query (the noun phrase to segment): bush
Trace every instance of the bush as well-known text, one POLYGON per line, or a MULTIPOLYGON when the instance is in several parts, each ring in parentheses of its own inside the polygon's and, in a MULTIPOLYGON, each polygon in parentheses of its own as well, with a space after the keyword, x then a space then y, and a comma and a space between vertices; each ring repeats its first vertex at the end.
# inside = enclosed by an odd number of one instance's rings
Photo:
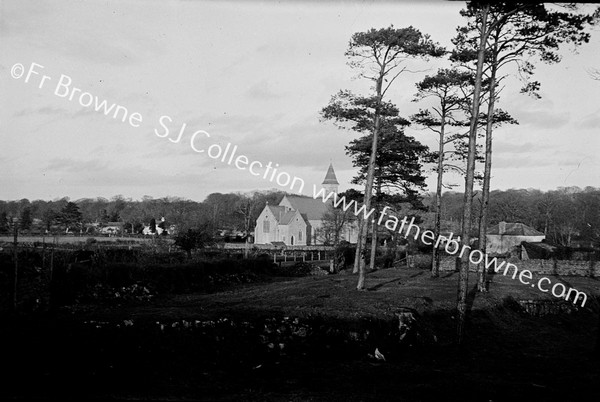
POLYGON ((241 260, 221 259, 217 260, 170 264, 166 263, 141 264, 137 263, 107 263, 99 265, 72 263, 56 270, 52 290, 52 298, 59 305, 69 304, 94 299, 107 299, 109 295, 118 293, 121 300, 145 300, 143 296, 148 296, 143 289, 148 289, 148 294, 165 293, 204 292, 213 291, 232 284, 247 283, 256 281, 273 272, 273 265, 270 261, 262 259, 241 260), (132 297, 121 297, 126 294, 132 297))
POLYGON ((415 254, 409 256, 409 266, 412 268, 428 269, 431 268, 432 264, 432 255, 415 254))

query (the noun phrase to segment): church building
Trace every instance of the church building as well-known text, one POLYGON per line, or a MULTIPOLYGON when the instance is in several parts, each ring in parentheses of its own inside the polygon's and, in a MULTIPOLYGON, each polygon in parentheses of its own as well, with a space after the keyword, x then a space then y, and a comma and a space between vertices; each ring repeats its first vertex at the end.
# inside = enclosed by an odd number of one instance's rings
MULTIPOLYGON (((321 198, 317 199, 300 195, 286 195, 277 206, 267 204, 257 219, 255 230, 255 244, 267 244, 275 242, 280 242, 286 245, 312 245, 323 244, 323 239, 319 234, 323 224, 323 215, 328 212, 331 201, 324 203, 321 198)), ((330 164, 322 185, 325 190, 337 193, 339 186, 332 164, 330 164)), ((355 220, 345 226, 340 235, 340 239, 356 243, 357 233, 355 220)))

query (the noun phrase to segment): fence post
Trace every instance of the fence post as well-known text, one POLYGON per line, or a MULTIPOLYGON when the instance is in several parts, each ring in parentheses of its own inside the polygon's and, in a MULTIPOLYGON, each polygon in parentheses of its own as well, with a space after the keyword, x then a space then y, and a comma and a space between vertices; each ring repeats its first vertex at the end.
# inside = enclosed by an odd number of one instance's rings
POLYGON ((13 221, 14 225, 14 238, 13 247, 14 269, 13 295, 13 310, 16 311, 17 307, 17 295, 18 273, 18 219, 14 217, 13 221))
POLYGON ((43 234, 42 239, 43 239, 42 254, 42 269, 45 274, 45 250, 46 248, 45 237, 43 234))
POLYGON ((53 239, 53 246, 51 251, 50 268, 50 282, 52 282, 53 276, 53 271, 54 253, 57 242, 55 236, 53 239))

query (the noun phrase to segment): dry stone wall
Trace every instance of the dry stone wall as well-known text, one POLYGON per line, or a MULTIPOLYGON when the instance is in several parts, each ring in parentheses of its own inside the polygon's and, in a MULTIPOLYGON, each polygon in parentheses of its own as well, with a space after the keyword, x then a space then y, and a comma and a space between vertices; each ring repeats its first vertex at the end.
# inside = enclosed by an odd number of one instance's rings
MULTIPOLYGON (((527 270, 540 275, 578 276, 600 277, 600 263, 593 261, 557 260, 529 259, 531 260, 516 260, 510 259, 509 261, 517 266, 520 271, 527 270)), ((440 271, 455 271, 455 265, 456 257, 452 256, 443 256, 440 262, 440 271)), ((470 271, 476 271, 476 265, 470 264, 470 271)), ((500 264, 504 259, 498 259, 500 264)))

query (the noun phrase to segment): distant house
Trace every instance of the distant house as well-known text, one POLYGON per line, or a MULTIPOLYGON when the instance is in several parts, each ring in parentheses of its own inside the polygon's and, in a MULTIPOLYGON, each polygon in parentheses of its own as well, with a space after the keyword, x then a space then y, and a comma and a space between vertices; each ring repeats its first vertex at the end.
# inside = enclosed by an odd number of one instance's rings
POLYGON ((162 235, 164 231, 165 232, 167 233, 164 234, 173 234, 175 231, 175 226, 171 225, 168 229, 166 226, 165 219, 163 216, 160 221, 156 221, 156 231, 152 232, 150 225, 145 226, 142 230, 142 234, 145 235, 162 235))
MULTIPOLYGON (((309 245, 322 244, 322 239, 318 239, 318 233, 323 225, 323 215, 328 212, 328 207, 331 203, 325 203, 320 199, 315 199, 311 197, 296 195, 286 195, 277 206, 267 204, 257 219, 254 237, 254 244, 272 244, 279 242, 288 245, 309 245)), ((324 181, 322 185, 325 190, 337 193, 339 184, 336 178, 332 165, 330 164, 324 181)), ((356 224, 354 220, 345 226, 340 234, 342 240, 356 243, 357 233, 356 224)))
POLYGON ((103 234, 113 235, 122 234, 124 231, 124 224, 121 222, 107 222, 107 223, 103 225, 100 229, 100 233, 103 234))
POLYGON ((522 223, 514 223, 500 222, 499 224, 488 228, 486 239, 486 251, 488 255, 504 255, 509 254, 518 256, 520 252, 522 242, 534 243, 538 243, 545 239, 545 235, 542 233, 522 223))

